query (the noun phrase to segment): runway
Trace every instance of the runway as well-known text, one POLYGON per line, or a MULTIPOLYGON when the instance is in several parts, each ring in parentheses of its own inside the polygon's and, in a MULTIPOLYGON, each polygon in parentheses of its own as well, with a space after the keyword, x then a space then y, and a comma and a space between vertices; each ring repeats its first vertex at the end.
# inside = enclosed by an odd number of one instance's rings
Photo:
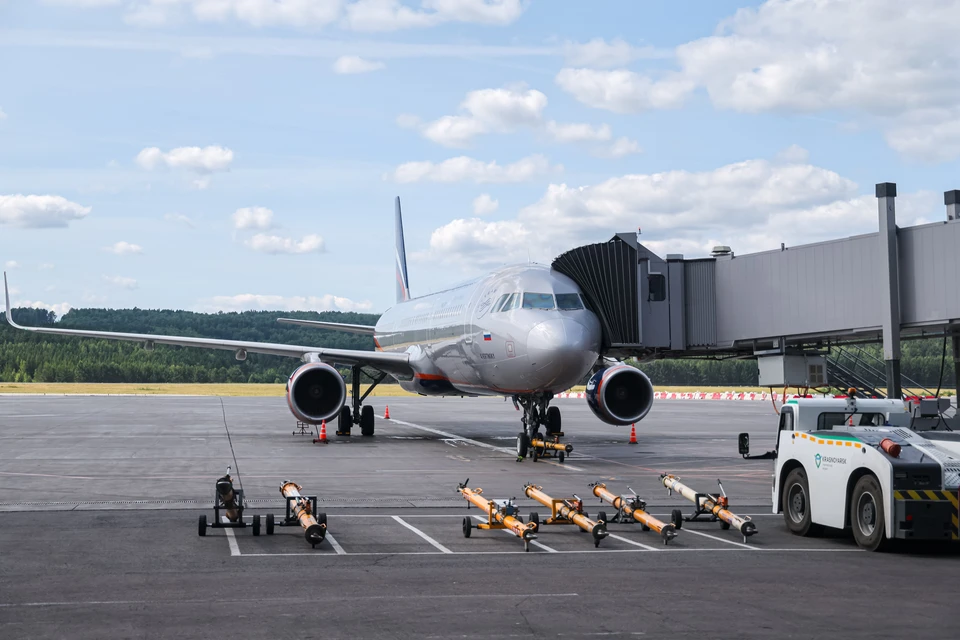
POLYGON ((627 445, 629 429, 600 424, 581 400, 558 400, 572 453, 562 465, 553 460, 517 462, 514 447, 520 414, 500 399, 376 398, 378 417, 389 403, 392 420, 378 419, 376 438, 337 438, 331 425, 328 445, 313 445, 309 436, 291 435, 295 424, 281 398, 4 397, 0 407, 0 638, 200 638, 238 634, 248 637, 405 638, 567 637, 695 634, 710 638, 829 637, 901 637, 915 634, 918 619, 929 636, 949 633, 960 619, 953 608, 956 553, 862 553, 846 535, 797 539, 770 510, 771 461, 743 461, 737 454, 736 433, 749 431, 753 452, 772 449, 777 420, 769 404, 729 401, 662 401, 637 428, 639 445, 627 445), (478 515, 455 491, 466 478, 489 498, 516 498, 523 515, 545 509, 522 496, 524 482, 535 482, 556 497, 581 496, 591 517, 601 508, 587 485, 601 479, 616 493, 633 487, 657 515, 692 506, 658 484, 660 472, 674 473, 699 490, 714 492, 721 478, 735 512, 752 515, 760 532, 745 544, 738 534, 710 523, 687 523, 669 547, 637 525, 613 524, 599 548, 574 526, 545 526, 528 554, 516 538, 501 531, 474 531, 469 539, 462 536, 461 518, 478 515), (252 513, 283 512, 278 486, 286 478, 302 484, 304 494, 317 494, 329 520, 330 538, 312 550, 297 528, 278 528, 277 535, 253 537, 250 530, 211 530, 206 537, 197 536, 197 517, 211 511, 215 479, 233 464, 231 442, 252 513), (902 591, 906 584, 922 585, 922 597, 902 591))

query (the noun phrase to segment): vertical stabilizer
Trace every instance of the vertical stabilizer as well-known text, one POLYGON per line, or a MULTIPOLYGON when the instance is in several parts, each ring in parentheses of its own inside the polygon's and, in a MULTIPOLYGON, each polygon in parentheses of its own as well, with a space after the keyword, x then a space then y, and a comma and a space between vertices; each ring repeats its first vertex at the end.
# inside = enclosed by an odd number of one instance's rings
POLYGON ((410 299, 410 295, 404 241, 400 199, 398 196, 395 202, 395 219, 396 263, 396 298, 397 302, 402 302, 410 299))

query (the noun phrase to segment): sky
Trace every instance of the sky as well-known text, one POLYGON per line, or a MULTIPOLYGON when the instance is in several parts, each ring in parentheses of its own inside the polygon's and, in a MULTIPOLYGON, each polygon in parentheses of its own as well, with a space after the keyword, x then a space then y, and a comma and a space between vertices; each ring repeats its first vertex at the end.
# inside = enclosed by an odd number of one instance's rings
POLYGON ((877 231, 875 183, 897 182, 899 225, 945 220, 942 192, 960 187, 960 50, 954 45, 960 0, 772 0, 765 2, 623 0, 599 3, 553 0, 0 0, 0 261, 10 280, 13 306, 45 307, 61 314, 76 307, 145 308, 233 311, 248 309, 382 311, 394 303, 393 198, 402 199, 411 291, 414 297, 510 263, 548 262, 567 249, 641 228, 643 243, 656 252, 703 256, 722 243, 740 254, 877 231))

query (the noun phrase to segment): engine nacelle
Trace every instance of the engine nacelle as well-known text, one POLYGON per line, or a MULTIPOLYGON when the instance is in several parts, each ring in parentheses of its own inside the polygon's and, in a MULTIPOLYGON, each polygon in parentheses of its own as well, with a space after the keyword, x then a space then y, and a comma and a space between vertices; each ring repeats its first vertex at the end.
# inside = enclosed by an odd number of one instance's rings
POLYGON ((301 366, 295 370, 288 380, 286 394, 289 407, 294 416, 304 423, 317 424, 338 415, 346 399, 346 391, 344 379, 335 368, 325 363, 309 363, 301 366))
POLYGON ((616 425, 628 425, 642 420, 652 408, 654 393, 653 385, 645 374, 637 368, 624 364, 620 364, 597 371, 589 380, 586 386, 586 396, 588 404, 595 415, 606 423, 616 425))

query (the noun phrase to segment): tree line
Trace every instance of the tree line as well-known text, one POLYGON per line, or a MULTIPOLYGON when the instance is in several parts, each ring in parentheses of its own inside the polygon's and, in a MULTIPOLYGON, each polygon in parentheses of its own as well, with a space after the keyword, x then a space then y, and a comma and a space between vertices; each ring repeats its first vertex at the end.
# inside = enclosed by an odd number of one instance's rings
MULTIPOLYGON (((0 323, 0 382, 257 383, 284 383, 298 363, 290 358, 250 353, 245 361, 237 362, 233 352, 159 345, 148 351, 139 343, 48 336, 15 330, 6 323, 0 323)), ((206 314, 186 311, 131 309, 73 309, 57 322, 60 328, 179 335, 345 349, 374 350, 372 337, 278 323, 276 318, 283 317, 369 325, 375 324, 379 315, 347 312, 280 312, 254 311, 206 314)), ((754 360, 673 360, 656 361, 639 365, 657 385, 710 386, 733 385, 754 387, 757 383, 757 366, 754 360)), ((940 379, 943 340, 938 338, 903 342, 902 370, 905 375, 934 390, 940 379)), ((57 319, 54 313, 44 309, 13 309, 15 321, 30 326, 52 325, 57 319)), ((948 345, 942 387, 954 388, 954 369, 948 345)), ((879 346, 868 345, 864 350, 879 357, 879 346)))

